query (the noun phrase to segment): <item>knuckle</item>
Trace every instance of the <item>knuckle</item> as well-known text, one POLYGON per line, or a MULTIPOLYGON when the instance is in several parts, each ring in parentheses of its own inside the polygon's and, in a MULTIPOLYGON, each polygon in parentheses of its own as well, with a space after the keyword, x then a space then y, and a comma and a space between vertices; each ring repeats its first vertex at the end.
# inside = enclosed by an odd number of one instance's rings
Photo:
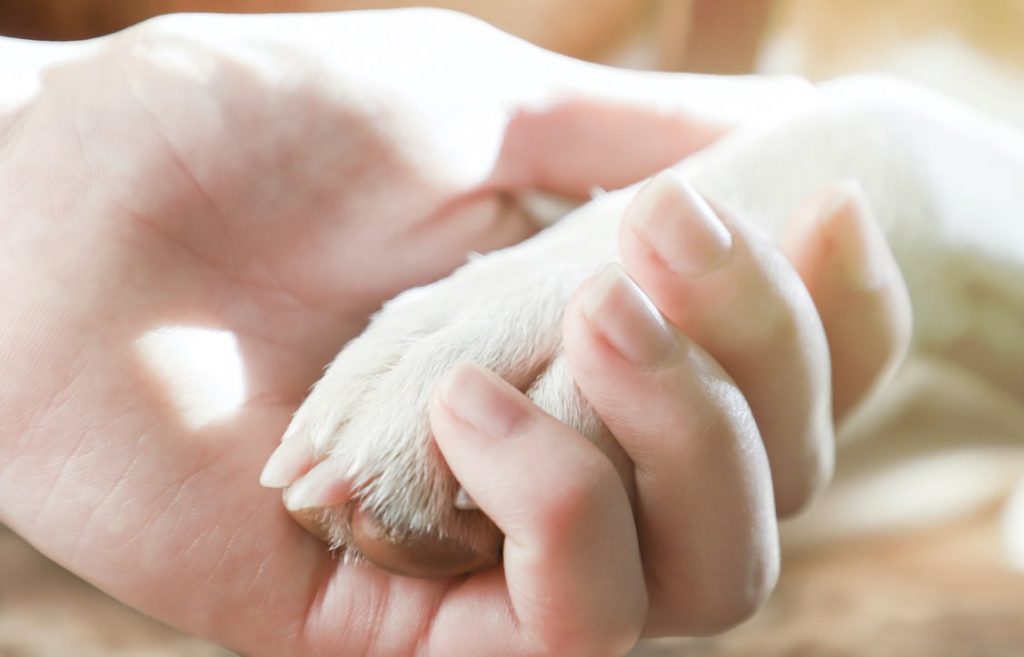
POLYGON ((830 419, 831 405, 825 405, 822 410, 814 414, 821 418, 804 429, 798 440, 787 443, 787 451, 777 454, 770 464, 775 490, 776 512, 779 517, 790 517, 798 514, 807 508, 825 489, 832 478, 835 468, 835 438, 830 419))
POLYGON ((757 560, 745 577, 731 586, 726 582, 717 581, 708 583, 704 588, 709 593, 702 597, 700 607, 685 620, 686 632, 695 636, 708 636, 722 633, 748 620, 763 606, 777 583, 779 568, 777 553, 757 560))
POLYGON ((713 441, 708 441, 707 447, 718 449, 727 445, 738 444, 744 452, 763 451, 763 439, 752 409, 748 400, 737 384, 730 379, 720 378, 705 383, 708 403, 703 410, 701 419, 706 429, 706 434, 717 438, 713 441))
MULTIPOLYGON (((799 345, 804 349, 806 344, 815 345, 806 338, 816 331, 823 334, 812 299, 794 271, 785 272, 785 280, 776 281, 774 292, 762 296, 764 306, 763 323, 763 340, 776 345, 799 345)), ((825 349, 826 345, 822 343, 820 349, 825 349)))
POLYGON ((776 483, 775 503, 777 515, 781 518, 788 518, 798 515, 808 508, 811 504, 825 488, 831 476, 831 466, 826 470, 824 466, 809 465, 802 472, 797 474, 787 473, 783 476, 772 476, 776 483))
POLYGON ((709 636, 721 634, 741 624, 753 616, 762 604, 749 599, 735 601, 729 604, 711 605, 694 618, 688 619, 688 634, 695 636, 709 636))
POLYGON ((595 448, 580 450, 573 460, 572 466, 566 470, 558 486, 547 493, 542 508, 538 509, 538 522, 546 529, 558 529, 560 533, 571 533, 574 527, 601 512, 610 502, 609 493, 622 485, 614 468, 608 459, 595 448))
POLYGON ((823 334, 813 301, 796 271, 776 246, 753 238, 750 245, 753 252, 753 262, 741 276, 753 284, 742 285, 723 308, 743 308, 744 315, 753 319, 732 329, 731 340, 747 353, 769 347, 790 349, 816 330, 823 334))

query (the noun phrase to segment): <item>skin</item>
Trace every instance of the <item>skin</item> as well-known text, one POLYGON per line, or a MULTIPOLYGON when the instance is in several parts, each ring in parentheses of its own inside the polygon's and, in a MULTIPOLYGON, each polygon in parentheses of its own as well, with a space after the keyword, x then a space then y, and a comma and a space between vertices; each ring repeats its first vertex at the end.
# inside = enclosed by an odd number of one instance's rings
MULTIPOLYGON (((673 328, 693 356, 650 372, 624 364, 573 307, 565 317, 577 379, 650 482, 629 492, 600 451, 492 380, 497 401, 475 400, 489 418, 515 408, 524 422, 502 441, 466 422, 475 402, 459 396, 459 380, 488 373, 456 369, 431 412, 438 444, 459 480, 506 534, 505 565, 453 581, 412 580, 336 560, 286 514, 277 492, 258 487, 259 472, 304 393, 339 347, 363 326, 369 313, 398 291, 445 275, 472 250, 484 251, 521 240, 536 227, 509 199, 516 190, 535 189, 582 197, 595 184, 614 188, 651 174, 720 135, 723 128, 664 105, 700 87, 690 78, 645 80, 623 97, 607 100, 608 82, 634 79, 555 57, 456 15, 417 12, 290 19, 176 18, 67 50, 31 50, 42 87, 6 100, 0 124, 0 280, 7 291, 0 302, 0 519, 47 555, 124 601, 174 626, 250 655, 624 654, 641 634, 715 632, 751 614, 774 583, 777 556, 770 468, 740 389, 715 365, 713 356, 673 328), (138 348, 139 337, 165 326, 217 328, 234 335, 245 372, 246 396, 235 413, 199 427, 188 424, 138 348), (704 544, 696 537, 718 520, 706 510, 663 517, 656 505, 680 470, 654 473, 635 446, 649 440, 652 459, 687 405, 703 405, 701 372, 709 372, 732 393, 705 401, 726 441, 687 466, 677 453, 664 457, 698 479, 742 482, 741 492, 723 499, 721 531, 704 544), (731 573, 738 562, 761 564, 733 575, 721 601, 701 606, 710 579, 668 585, 658 573, 685 570, 690 555, 713 560, 719 540, 743 539, 710 572, 731 573), (634 384, 612 404, 607 387, 625 379, 634 384), (675 523, 692 541, 681 548, 671 543, 675 523)), ((828 221, 814 224, 799 244, 814 254, 828 221)), ((885 321, 852 332, 891 341, 885 321)), ((651 264, 640 257, 626 266, 645 285, 651 264)), ((651 285, 651 296, 671 320, 666 291, 651 285)), ((831 451, 828 433, 814 436, 815 450, 831 451)))

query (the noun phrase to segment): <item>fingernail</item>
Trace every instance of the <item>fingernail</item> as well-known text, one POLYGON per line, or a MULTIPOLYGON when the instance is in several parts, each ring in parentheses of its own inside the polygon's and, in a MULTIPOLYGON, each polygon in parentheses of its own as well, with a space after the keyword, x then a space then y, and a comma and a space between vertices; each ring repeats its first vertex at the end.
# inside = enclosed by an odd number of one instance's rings
POLYGON ((458 365, 450 372, 441 388, 440 399, 451 412, 484 435, 497 439, 509 437, 524 430, 532 420, 532 415, 521 393, 493 373, 468 363, 458 365))
POLYGON ((328 460, 322 462, 312 469, 286 492, 284 501, 286 508, 292 511, 298 511, 314 508, 325 508, 339 505, 347 501, 351 496, 351 482, 339 472, 337 464, 328 460))
POLYGON ((849 180, 837 185, 822 211, 828 235, 835 250, 835 255, 848 283, 855 289, 870 291, 886 285, 893 277, 898 267, 883 231, 874 215, 862 186, 856 180, 849 180))
POLYGON ((626 220, 636 234, 663 262, 672 271, 683 276, 694 277, 709 274, 724 265, 732 251, 733 240, 730 232, 707 203, 680 174, 671 169, 658 174, 641 189, 626 210, 626 220))
POLYGON ((599 333, 624 357, 635 365, 642 367, 649 367, 663 362, 675 346, 676 339, 666 321, 653 303, 634 281, 630 279, 619 265, 613 263, 605 267, 586 288, 581 303, 581 311, 595 330, 599 333))
POLYGON ((479 507, 468 493, 461 486, 458 490, 454 501, 454 505, 457 509, 464 510, 479 510, 479 507))
POLYGON ((283 441, 276 449, 268 460, 260 476, 260 485, 269 488, 283 488, 292 484, 313 466, 313 457, 306 441, 296 438, 291 438, 283 441))

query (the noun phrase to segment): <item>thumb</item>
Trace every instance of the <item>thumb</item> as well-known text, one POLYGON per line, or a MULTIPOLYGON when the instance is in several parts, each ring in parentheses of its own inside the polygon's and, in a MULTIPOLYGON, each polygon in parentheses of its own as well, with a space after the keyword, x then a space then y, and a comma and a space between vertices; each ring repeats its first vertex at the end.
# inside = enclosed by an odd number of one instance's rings
POLYGON ((502 189, 513 191, 532 188, 573 197, 586 197, 595 186, 608 189, 627 186, 651 175, 706 146, 741 123, 798 111, 814 102, 814 87, 800 78, 767 76, 732 77, 641 72, 610 68, 567 59, 549 62, 547 93, 518 109, 509 123, 493 182, 502 189))
POLYGON ((669 112, 653 107, 611 100, 571 98, 541 110, 526 110, 515 115, 509 124, 495 182, 500 187, 507 190, 537 189, 566 196, 584 198, 595 188, 612 189, 627 186, 672 165, 718 138, 728 129, 699 120, 681 112, 669 112))

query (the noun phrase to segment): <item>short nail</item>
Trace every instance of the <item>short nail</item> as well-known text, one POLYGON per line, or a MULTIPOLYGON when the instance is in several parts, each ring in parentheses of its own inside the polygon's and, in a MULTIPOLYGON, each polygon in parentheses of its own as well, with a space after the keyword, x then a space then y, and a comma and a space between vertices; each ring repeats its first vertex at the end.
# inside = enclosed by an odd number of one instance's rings
POLYGON ((709 205, 677 171, 668 170, 660 173, 652 179, 638 192, 626 212, 626 219, 636 234, 664 263, 672 271, 680 275, 692 277, 709 274, 724 265, 732 251, 732 235, 709 205))
POLYGON ((653 303, 634 281, 629 278, 618 264, 610 264, 601 271, 586 288, 581 303, 581 311, 594 329, 599 333, 625 358, 637 366, 646 367, 657 365, 666 359, 676 343, 676 339, 668 324, 653 303))
POLYGON ((509 437, 521 432, 532 420, 532 415, 522 394, 495 374, 471 364, 463 363, 455 367, 442 385, 440 396, 442 403, 461 420, 486 436, 497 439, 509 437))
POLYGON ((285 488, 293 483, 313 466, 313 458, 307 442, 297 438, 291 438, 283 441, 276 449, 268 460, 260 476, 260 485, 269 488, 285 488))
POLYGON ((836 257, 848 282, 853 288, 867 291, 882 287, 892 279, 898 267, 890 249, 885 236, 872 211, 868 200, 860 184, 850 179, 837 186, 822 211, 829 235, 834 245, 836 257))
POLYGON ((285 507, 292 511, 297 511, 314 508, 326 508, 339 505, 347 501, 351 496, 351 482, 339 472, 337 464, 330 461, 323 461, 311 470, 289 489, 285 494, 285 507))

